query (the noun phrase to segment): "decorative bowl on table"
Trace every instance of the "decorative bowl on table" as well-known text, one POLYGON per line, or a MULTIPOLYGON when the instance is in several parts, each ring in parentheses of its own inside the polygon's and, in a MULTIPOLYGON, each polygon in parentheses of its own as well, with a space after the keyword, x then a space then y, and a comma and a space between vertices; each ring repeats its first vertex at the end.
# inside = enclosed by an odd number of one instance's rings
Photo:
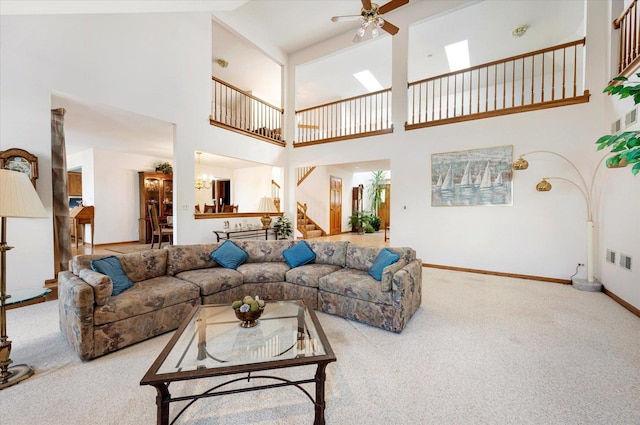
POLYGON ((256 295, 256 297, 246 296, 241 300, 234 301, 232 304, 236 317, 241 321, 240 326, 244 328, 248 328, 256 326, 258 324, 258 320, 261 316, 265 307, 265 302, 256 295))

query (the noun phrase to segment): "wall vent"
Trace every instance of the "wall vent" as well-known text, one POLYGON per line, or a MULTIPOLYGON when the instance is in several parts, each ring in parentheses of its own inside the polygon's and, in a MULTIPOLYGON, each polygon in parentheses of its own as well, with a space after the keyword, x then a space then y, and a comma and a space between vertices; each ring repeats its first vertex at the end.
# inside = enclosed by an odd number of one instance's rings
POLYGON ((616 262, 616 252, 609 249, 607 249, 606 252, 606 261, 610 263, 615 264, 616 262))
POLYGON ((637 123, 637 108, 634 108, 625 115, 625 128, 627 128, 636 123, 637 123))
POLYGON ((611 134, 615 135, 616 134, 620 132, 621 128, 621 119, 617 119, 619 120, 614 121, 611 126, 611 134))
POLYGON ((621 253, 620 256, 620 266, 625 269, 630 270, 631 270, 631 257, 625 254, 621 253))

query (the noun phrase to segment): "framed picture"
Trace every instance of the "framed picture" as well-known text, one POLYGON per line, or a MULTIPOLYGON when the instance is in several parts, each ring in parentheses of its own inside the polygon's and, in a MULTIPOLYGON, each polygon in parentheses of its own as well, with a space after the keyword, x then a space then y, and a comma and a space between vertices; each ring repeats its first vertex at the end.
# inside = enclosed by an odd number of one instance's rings
POLYGON ((448 206, 512 205, 512 177, 513 145, 506 146, 432 154, 431 163, 431 205, 435 207, 448 206))
POLYGON ((22 172, 28 175, 35 188, 36 183, 35 182, 38 177, 38 161, 36 156, 22 149, 17 148, 13 148, 4 151, 0 151, 0 168, 5 169, 22 172))

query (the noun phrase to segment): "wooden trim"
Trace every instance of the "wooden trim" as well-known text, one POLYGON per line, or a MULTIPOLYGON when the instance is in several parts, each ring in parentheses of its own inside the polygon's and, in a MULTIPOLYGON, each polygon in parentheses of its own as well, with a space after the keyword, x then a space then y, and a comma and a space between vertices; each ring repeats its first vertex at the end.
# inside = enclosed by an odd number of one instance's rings
POLYGON ((528 275, 509 273, 491 271, 475 269, 457 267, 424 263, 421 265, 425 267, 449 270, 454 271, 466 272, 473 273, 497 276, 532 280, 548 282, 552 283, 565 284, 572 284, 571 280, 528 275))
POLYGON ((614 293, 609 290, 603 285, 603 291, 606 295, 610 297, 619 304, 626 309, 630 311, 630 312, 638 317, 640 317, 640 309, 635 307, 618 296, 614 293))
POLYGON ((301 113, 321 108, 338 104, 345 103, 355 100, 365 98, 370 98, 374 97, 379 94, 387 92, 391 92, 391 88, 386 88, 388 89, 383 89, 378 91, 365 94, 342 99, 335 101, 307 108, 306 109, 296 110, 295 114, 301 113))
POLYGON ((584 38, 574 41, 534 51, 489 62, 460 70, 447 73, 408 83, 408 87, 409 87, 433 80, 459 75, 464 73, 489 67, 530 57, 557 50, 563 49, 574 46, 586 44, 586 36, 584 38))
POLYGON ((526 112, 584 103, 588 103, 590 95, 589 90, 585 90, 583 95, 575 97, 562 99, 534 104, 496 110, 444 119, 413 124, 409 124, 405 121, 405 130, 412 130, 422 128, 461 122, 487 118, 518 113, 526 112))
POLYGON ((293 142, 293 146, 294 148, 334 142, 353 139, 373 136, 393 133, 393 125, 391 128, 387 129, 380 130, 368 132, 335 137, 312 141, 306 142, 293 142))
MULTIPOLYGON (((265 213, 257 212, 243 212, 239 213, 206 213, 194 214, 194 218, 197 220, 206 219, 211 219, 234 218, 245 218, 262 217, 265 213)), ((277 212, 273 213, 269 213, 270 216, 275 217, 284 215, 284 212, 277 212)))
POLYGON ((275 140, 250 131, 237 128, 221 122, 217 121, 210 117, 210 123, 211 125, 226 129, 231 131, 258 139, 264 141, 283 147, 286 147, 286 141, 281 141, 275 140))

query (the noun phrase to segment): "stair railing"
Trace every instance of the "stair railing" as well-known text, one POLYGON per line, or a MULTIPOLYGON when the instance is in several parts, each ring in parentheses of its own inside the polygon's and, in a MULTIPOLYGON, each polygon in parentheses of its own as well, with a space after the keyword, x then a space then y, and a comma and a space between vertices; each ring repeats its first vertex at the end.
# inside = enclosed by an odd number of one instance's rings
POLYGON ((297 224, 298 229, 303 235, 303 239, 307 239, 307 230, 306 225, 307 221, 307 217, 306 213, 307 209, 307 204, 305 203, 303 204, 299 202, 297 202, 297 208, 299 213, 302 213, 302 220, 298 220, 298 226, 297 224), (302 221, 302 225, 301 226, 300 221, 302 221))
POLYGON ((580 103, 589 102, 589 92, 578 86, 582 80, 582 61, 586 39, 578 40, 524 54, 413 82, 408 84, 409 117, 405 126, 407 130, 464 121, 580 103))
POLYGON ((627 71, 634 69, 637 64, 640 57, 640 12, 637 5, 637 0, 633 0, 625 10, 613 23, 614 28, 619 31, 618 66, 618 76, 626 76, 627 71))
POLYGON ((274 204, 277 210, 277 212, 281 212, 280 209, 280 196, 281 186, 276 182, 272 179, 271 182, 272 188, 271 186, 272 198, 274 200, 274 204))
POLYGON ((311 173, 317 167, 313 166, 310 166, 312 167, 300 167, 296 168, 297 186, 301 186, 300 185, 311 173))

